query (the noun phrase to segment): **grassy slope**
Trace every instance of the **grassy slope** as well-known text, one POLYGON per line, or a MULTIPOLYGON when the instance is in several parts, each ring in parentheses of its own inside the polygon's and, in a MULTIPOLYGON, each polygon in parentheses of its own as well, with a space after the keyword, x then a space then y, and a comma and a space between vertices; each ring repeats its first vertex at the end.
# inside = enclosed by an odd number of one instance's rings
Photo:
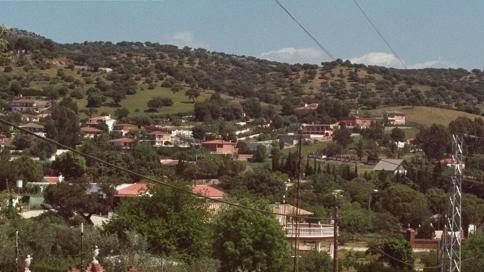
MULTIPOLYGON (((160 108, 158 112, 145 112, 149 115, 158 114, 191 113, 193 111, 194 105, 185 95, 184 90, 173 94, 170 89, 162 87, 157 87, 151 90, 145 88, 145 90, 139 90, 136 94, 127 96, 121 103, 121 106, 126 108, 130 111, 130 115, 146 114, 144 112, 147 108, 147 102, 152 98, 158 96, 171 98, 174 102, 173 106, 160 108)), ((106 113, 113 114, 116 109, 115 107, 103 106, 97 109, 99 113, 106 113)), ((86 108, 87 102, 86 98, 78 101, 79 108, 82 109, 86 108)), ((204 100, 210 96, 210 92, 203 92, 197 100, 204 100)))
POLYGON ((371 111, 372 113, 377 114, 387 110, 397 110, 406 113, 406 120, 411 123, 415 123, 421 125, 428 126, 434 123, 443 125, 447 126, 450 122, 461 116, 466 117, 473 119, 480 116, 477 115, 453 110, 439 108, 419 106, 412 107, 404 106, 399 106, 397 107, 387 107, 374 110, 371 111))

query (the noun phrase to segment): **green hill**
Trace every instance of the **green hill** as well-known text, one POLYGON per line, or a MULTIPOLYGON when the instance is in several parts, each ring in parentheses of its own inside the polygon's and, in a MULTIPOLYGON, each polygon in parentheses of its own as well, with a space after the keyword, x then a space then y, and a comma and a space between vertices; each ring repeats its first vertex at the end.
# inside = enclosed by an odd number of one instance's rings
POLYGON ((344 102, 347 108, 373 109, 384 107, 407 106, 426 106, 452 109, 479 114, 484 104, 484 72, 477 69, 470 71, 462 69, 416 69, 406 70, 356 64, 340 60, 319 65, 282 63, 259 59, 254 57, 232 55, 200 49, 184 48, 147 42, 91 42, 62 44, 26 31, 11 29, 6 36, 11 57, 0 73, 0 98, 6 100, 15 95, 21 94, 25 96, 42 95, 57 99, 67 96, 77 99, 81 109, 86 109, 88 98, 97 103, 90 103, 91 111, 110 112, 121 106, 128 108, 132 115, 144 112, 148 100, 153 96, 171 97, 174 105, 160 109, 159 114, 187 113, 193 110, 193 104, 185 103, 185 91, 198 88, 202 94, 199 99, 204 99, 212 92, 241 101, 254 97, 264 105, 279 109, 289 104, 295 106, 311 102, 332 99, 344 102))
POLYGON ((434 123, 441 124, 446 126, 452 121, 459 117, 467 117, 473 119, 480 116, 477 115, 459 111, 440 108, 420 106, 414 106, 410 107, 406 106, 400 106, 396 107, 385 107, 370 111, 374 114, 380 114, 385 111, 394 110, 400 111, 405 113, 407 122, 420 125, 428 126, 434 123))

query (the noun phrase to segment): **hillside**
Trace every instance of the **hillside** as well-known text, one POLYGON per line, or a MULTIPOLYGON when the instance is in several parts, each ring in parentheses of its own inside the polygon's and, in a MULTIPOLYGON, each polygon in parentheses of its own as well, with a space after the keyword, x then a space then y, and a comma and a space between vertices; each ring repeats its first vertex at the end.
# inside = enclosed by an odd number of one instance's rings
POLYGON ((108 42, 89 42, 69 44, 60 44, 30 32, 13 29, 6 36, 11 54, 10 62, 0 74, 0 91, 4 100, 13 94, 49 96, 54 99, 69 96, 77 100, 82 111, 88 105, 89 111, 113 112, 120 107, 126 107, 132 115, 143 113, 150 97, 160 96, 173 99, 173 105, 163 107, 159 112, 145 112, 149 115, 163 115, 192 112, 191 100, 205 98, 214 92, 242 101, 249 98, 255 98, 265 105, 280 109, 286 104, 297 105, 306 102, 320 101, 329 98, 342 101, 349 108, 371 109, 393 106, 427 106, 448 108, 480 115, 484 99, 484 72, 476 69, 470 72, 463 69, 437 69, 403 70, 353 64, 339 60, 319 65, 300 64, 292 65, 249 57, 224 54, 201 49, 184 48, 147 42, 121 42, 116 44, 108 42), (197 89, 202 95, 189 98, 185 91, 197 89))
POLYGON ((429 126, 434 123, 439 124, 446 126, 453 120, 459 117, 466 117, 472 119, 480 116, 477 115, 459 111, 440 108, 419 106, 412 107, 406 106, 399 106, 397 107, 387 107, 371 110, 372 114, 379 115, 385 111, 390 111, 394 110, 404 112, 406 115, 406 120, 411 124, 415 124, 420 125, 429 126))

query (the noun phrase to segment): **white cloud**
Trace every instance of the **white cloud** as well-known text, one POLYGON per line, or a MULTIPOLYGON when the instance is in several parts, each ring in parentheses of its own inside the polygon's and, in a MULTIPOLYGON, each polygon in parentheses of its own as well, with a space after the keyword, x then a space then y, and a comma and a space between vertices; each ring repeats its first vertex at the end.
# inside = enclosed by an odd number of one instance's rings
POLYGON ((318 64, 324 61, 329 60, 327 58, 321 50, 314 48, 299 48, 289 47, 287 48, 283 48, 276 50, 269 51, 261 53, 258 57, 261 58, 275 61, 291 63, 305 63, 318 64))
POLYGON ((458 64, 440 60, 432 60, 430 61, 426 61, 421 63, 417 63, 412 65, 409 65, 408 68, 413 69, 433 68, 457 68, 457 65, 458 64))
POLYGON ((181 32, 178 32, 170 36, 166 39, 167 43, 175 45, 179 47, 183 47, 186 46, 194 48, 207 48, 208 46, 204 43, 197 39, 195 37, 194 33, 193 33, 189 31, 185 31, 181 32))
MULTIPOLYGON (((350 58, 349 60, 353 63, 359 63, 369 65, 373 65, 389 67, 398 68, 404 68, 396 56, 392 54, 384 52, 371 52, 359 57, 350 58)), ((413 64, 407 64, 407 68, 412 69, 435 68, 447 68, 451 67, 453 68, 458 66, 454 63, 444 61, 440 60, 431 60, 413 64)))
POLYGON ((399 61, 397 57, 392 54, 383 52, 371 52, 359 57, 350 58, 349 60, 353 63, 359 63, 369 65, 373 65, 391 67, 401 67, 401 63, 399 61))

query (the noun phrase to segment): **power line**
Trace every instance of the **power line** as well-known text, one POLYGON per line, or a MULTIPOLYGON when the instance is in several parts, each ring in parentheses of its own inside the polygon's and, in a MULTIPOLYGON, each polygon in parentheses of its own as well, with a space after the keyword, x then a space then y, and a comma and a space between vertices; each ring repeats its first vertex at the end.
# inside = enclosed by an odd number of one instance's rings
POLYGON ((331 58, 331 60, 335 60, 336 59, 332 53, 326 48, 322 45, 322 44, 306 27, 301 23, 299 21, 282 3, 278 0, 274 0, 279 7, 283 10, 284 10, 287 15, 307 34, 318 46, 321 50, 325 52, 325 54, 331 58))
POLYGON ((64 144, 58 142, 50 138, 40 136, 29 130, 21 127, 3 119, 0 119, 0 123, 10 126, 18 130, 28 134, 43 141, 50 143, 68 150, 81 156, 96 161, 100 163, 135 176, 148 181, 152 183, 168 187, 176 191, 192 195, 201 198, 212 201, 221 203, 239 208, 261 213, 262 214, 271 215, 286 216, 296 218, 302 218, 320 220, 329 220, 330 218, 311 217, 295 215, 290 215, 268 211, 251 207, 228 201, 221 199, 215 199, 199 194, 193 192, 169 183, 162 181, 156 179, 123 167, 117 165, 109 162, 93 155, 80 151, 73 148, 64 144))
POLYGON ((390 50, 397 58, 404 68, 407 69, 407 67, 405 63, 398 53, 395 51, 388 41, 383 35, 376 25, 364 10, 359 4, 357 1, 358 0, 353 0, 354 4, 355 4, 366 19, 378 35, 384 42, 386 45, 390 50))
MULTIPOLYGON (((393 256, 388 254, 379 248, 377 247, 372 248, 375 249, 378 251, 378 252, 391 259, 398 262, 409 266, 412 267, 415 265, 397 258, 393 256)), ((434 269, 439 268, 443 265, 442 264, 438 264, 440 265, 425 267, 418 267, 421 269, 434 269)))

